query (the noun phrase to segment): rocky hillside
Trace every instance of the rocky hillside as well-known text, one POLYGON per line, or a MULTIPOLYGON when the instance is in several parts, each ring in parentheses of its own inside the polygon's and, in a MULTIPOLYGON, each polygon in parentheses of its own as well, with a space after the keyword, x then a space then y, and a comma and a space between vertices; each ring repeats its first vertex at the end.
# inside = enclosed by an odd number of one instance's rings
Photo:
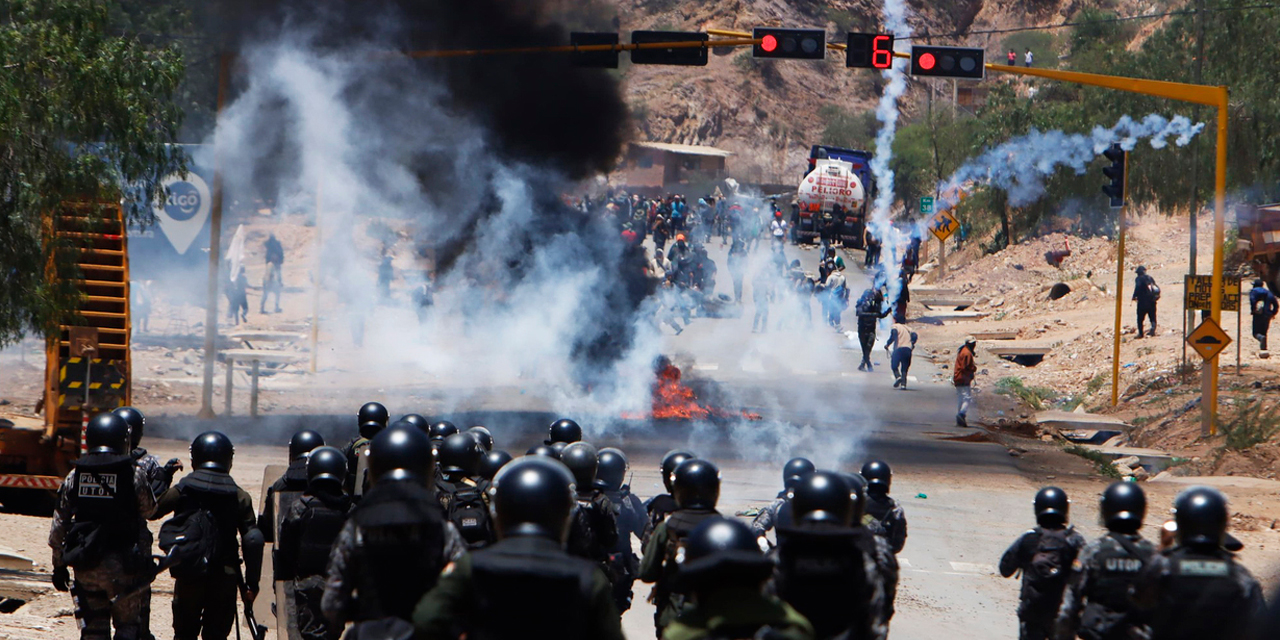
MULTIPOLYGON (((857 116, 874 109, 884 82, 878 71, 845 68, 843 54, 830 51, 825 61, 754 61, 748 48, 715 50, 707 67, 635 66, 622 57, 627 99, 635 115, 636 139, 712 145, 735 152, 729 169, 736 177, 755 182, 787 181, 799 173, 810 145, 818 142, 834 107, 857 116)), ((880 0, 712 0, 701 2, 677 2, 673 0, 613 0, 616 12, 618 29, 624 33, 638 29, 672 30, 733 29, 747 31, 758 25, 824 26, 833 42, 851 30, 880 30, 883 4, 880 0)), ((943 3, 910 2, 910 21, 917 36, 939 34, 932 42, 987 47, 989 59, 1003 58, 1003 50, 1017 34, 979 34, 955 39, 948 34, 1061 23, 1089 5, 1127 15, 1156 11, 1175 0, 1103 0, 1095 6, 1092 0, 959 0, 943 3)), ((1056 57, 1068 32, 1061 30, 1034 32, 1047 53, 1036 52, 1039 58, 1056 57)), ((918 112, 929 89, 923 83, 913 82, 904 107, 908 115, 918 112)), ((950 96, 949 85, 944 92, 939 85, 939 96, 950 96)), ((1135 36, 1149 34, 1151 24, 1135 36)))

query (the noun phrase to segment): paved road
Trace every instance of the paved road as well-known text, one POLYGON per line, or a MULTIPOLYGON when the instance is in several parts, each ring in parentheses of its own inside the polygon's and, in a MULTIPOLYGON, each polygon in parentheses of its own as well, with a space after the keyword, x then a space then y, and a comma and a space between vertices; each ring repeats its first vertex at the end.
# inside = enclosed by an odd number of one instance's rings
MULTIPOLYGON (((722 405, 760 412, 762 420, 715 424, 619 422, 612 416, 581 416, 596 444, 622 446, 631 456, 634 492, 645 498, 661 491, 657 468, 663 452, 685 446, 721 465, 723 480, 721 512, 732 513, 766 505, 780 489, 782 462, 793 456, 807 456, 822 467, 855 470, 871 457, 886 459, 895 469, 894 495, 903 502, 909 521, 909 539, 899 559, 904 569, 892 637, 899 639, 974 638, 1016 638, 1016 582, 993 576, 993 566, 1006 546, 1031 523, 1030 499, 1036 487, 1016 472, 1005 449, 995 444, 955 440, 976 432, 954 428, 954 395, 951 387, 931 381, 936 371, 929 362, 916 361, 909 390, 893 390, 883 349, 876 352, 874 373, 856 371, 860 355, 843 335, 816 322, 812 328, 752 334, 750 282, 748 278, 745 314, 737 318, 697 319, 678 337, 666 328, 667 349, 696 387, 713 386, 722 405)), ((518 454, 539 441, 550 418, 549 402, 511 389, 496 389, 473 396, 474 414, 446 414, 460 425, 485 424, 494 430, 498 445, 518 454)), ((251 426, 243 419, 222 426, 241 437, 285 442, 288 432, 303 425, 320 428, 331 440, 342 440, 354 429, 350 416, 275 416, 251 426)), ((637 584, 637 604, 623 619, 629 638, 647 638, 653 633, 652 607, 643 602, 649 587, 637 584)), ((157 432, 185 438, 206 427, 186 420, 157 420, 157 432)), ((867 285, 856 253, 845 256, 854 297, 867 285)), ((719 292, 733 290, 719 242, 710 245, 711 255, 720 265, 719 292)), ((798 257, 809 271, 816 271, 817 251, 787 247, 789 257, 798 257)), ((390 406, 393 414, 416 410, 437 415, 431 406, 390 406)), ((256 482, 263 468, 241 469, 237 471, 256 482)), ((272 448, 254 454, 269 461, 272 450, 283 460, 284 449, 272 448)), ((382 388, 370 392, 374 398, 394 393, 382 388)))

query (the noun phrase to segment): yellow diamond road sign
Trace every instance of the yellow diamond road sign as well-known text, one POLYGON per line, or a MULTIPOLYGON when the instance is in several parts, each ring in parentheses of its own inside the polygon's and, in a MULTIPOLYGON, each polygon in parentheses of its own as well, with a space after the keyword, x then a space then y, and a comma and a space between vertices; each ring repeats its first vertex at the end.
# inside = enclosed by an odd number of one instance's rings
POLYGON ((958 230, 959 224, 956 218, 947 210, 940 211, 931 218, 928 224, 930 231, 941 241, 945 241, 958 230))
POLYGON ((1187 338, 1187 344, 1206 360, 1212 360, 1233 341, 1212 318, 1207 318, 1197 327, 1191 333, 1187 338))

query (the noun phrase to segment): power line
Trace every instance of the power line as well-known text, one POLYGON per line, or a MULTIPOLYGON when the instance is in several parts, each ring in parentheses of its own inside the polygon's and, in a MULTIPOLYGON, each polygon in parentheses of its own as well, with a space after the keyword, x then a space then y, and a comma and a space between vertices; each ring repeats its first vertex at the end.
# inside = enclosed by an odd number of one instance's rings
MULTIPOLYGON (((986 35, 1056 29, 1099 24, 1120 23, 1133 21, 1157 19, 1171 16, 1194 15, 1197 11, 1184 9, 1175 11, 1129 16, 1119 16, 1105 19, 1071 22, 1065 22, 1053 25, 1020 27, 1001 29, 973 30, 955 32, 950 34, 930 34, 929 37, 954 38, 977 35, 986 35)), ((1280 6, 1273 3, 1232 7, 1223 7, 1211 9, 1205 9, 1203 13, 1209 13, 1263 9, 1273 9, 1280 6)), ((924 36, 897 38, 901 40, 910 40, 924 36)))

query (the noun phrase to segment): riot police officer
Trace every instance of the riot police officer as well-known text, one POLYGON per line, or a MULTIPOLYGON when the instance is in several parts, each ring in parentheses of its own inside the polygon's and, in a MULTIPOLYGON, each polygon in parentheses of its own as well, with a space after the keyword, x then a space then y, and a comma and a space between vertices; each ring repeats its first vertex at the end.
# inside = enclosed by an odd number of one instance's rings
POLYGON ((397 422, 404 422, 412 425, 425 433, 429 434, 431 424, 428 419, 420 414, 414 413, 409 413, 401 417, 397 422))
POLYGON ((438 447, 440 473, 436 482, 437 497, 448 519, 455 525, 471 549, 483 547, 497 538, 490 519, 488 497, 486 491, 488 483, 478 478, 478 469, 483 453, 476 439, 470 433, 457 433, 447 437, 438 447))
POLYGON ((769 577, 773 564, 760 550, 755 533, 745 524, 735 519, 716 516, 703 521, 689 534, 680 557, 679 587, 692 596, 690 603, 662 632, 662 640, 695 640, 721 638, 767 638, 781 640, 810 640, 817 637, 809 621, 784 601, 763 593, 762 586, 769 577))
MULTIPOLYGON (((112 413, 122 418, 129 426, 132 449, 131 456, 137 465, 143 469, 154 496, 161 496, 171 485, 174 474, 184 469, 179 458, 171 458, 162 466, 156 456, 149 453, 140 445, 145 431, 145 416, 140 410, 127 406, 114 409, 112 413)), ((141 625, 138 637, 142 640, 150 640, 154 637, 150 632, 150 611, 151 591, 149 582, 141 593, 141 625)), ((153 542, 150 530, 144 527, 142 545, 149 552, 153 542)))
POLYGON ((132 458, 129 426, 119 415, 101 412, 86 427, 85 440, 89 452, 79 459, 60 487, 48 539, 52 552, 53 582, 56 590, 72 592, 75 605, 74 614, 80 627, 82 640, 110 640, 115 623, 115 639, 132 640, 143 634, 143 593, 155 575, 150 555, 151 537, 143 520, 155 511, 156 503, 146 473, 132 458), (68 567, 76 570, 73 582, 68 567))
POLYGON ((282 519, 292 503, 308 486, 307 464, 309 454, 315 449, 325 445, 323 438, 317 431, 305 429, 294 433, 289 444, 289 464, 285 472, 267 490, 258 523, 266 542, 273 544, 276 540, 275 532, 279 525, 275 503, 277 494, 280 495, 279 515, 282 519))
POLYGON ((344 526, 351 507, 351 498, 342 490, 347 472, 345 456, 337 448, 322 446, 311 451, 306 460, 307 487, 301 497, 291 504, 281 523, 276 555, 276 579, 287 581, 286 591, 292 596, 286 611, 291 637, 296 634, 305 640, 338 640, 343 628, 329 623, 321 608, 329 553, 344 526))
POLYGON ((575 503, 573 477, 563 464, 543 456, 527 456, 504 466, 495 479, 493 489, 494 515, 500 538, 496 544, 463 556, 445 568, 437 586, 418 602, 413 618, 418 638, 426 640, 469 638, 523 638, 552 637, 568 640, 621 640, 623 636, 607 578, 595 564, 568 554, 564 549, 570 515, 575 503))
POLYGON ((1003 554, 999 566, 1001 574, 1008 579, 1020 571, 1022 575, 1019 610, 1020 640, 1044 640, 1051 637, 1070 569, 1086 542, 1081 534, 1068 524, 1069 502, 1067 494, 1058 487, 1045 487, 1037 493, 1033 503, 1037 526, 1020 536, 1003 554))
POLYGON ((1236 561, 1234 555, 1223 548, 1229 516, 1226 497, 1214 488, 1199 486, 1184 490, 1175 500, 1174 513, 1177 526, 1177 546, 1155 555, 1139 577, 1134 589, 1136 605, 1149 616, 1152 640, 1186 640, 1208 638, 1245 638, 1253 621, 1262 615, 1265 605, 1260 585, 1245 567, 1236 561))
POLYGON ((805 475, 815 472, 816 468, 810 460, 802 457, 790 459, 783 467, 783 488, 778 494, 774 502, 762 510, 753 520, 751 527, 758 537, 762 537, 776 525, 791 524, 790 509, 782 510, 789 500, 790 493, 793 489, 805 475), (784 522, 779 520, 780 513, 788 519, 784 522))
POLYGON ((561 460, 574 476, 576 504, 572 516, 566 550, 571 554, 599 563, 612 582, 616 580, 609 561, 611 551, 617 546, 619 539, 615 508, 603 491, 595 486, 598 464, 598 452, 594 446, 585 442, 576 442, 567 446, 561 460))
POLYGON ((715 508, 720 493, 720 476, 718 468, 708 460, 688 459, 681 463, 672 474, 672 494, 678 509, 655 528, 645 545, 639 575, 640 580, 655 585, 650 598, 655 606, 655 627, 660 638, 664 629, 684 608, 685 596, 677 590, 676 579, 679 574, 677 551, 697 525, 705 520, 719 515, 715 508))
POLYGON ((527 456, 541 456, 559 460, 560 452, 548 445, 536 445, 530 448, 526 453, 527 456))
POLYGON ((851 498, 854 502, 854 512, 863 514, 860 522, 855 520, 852 526, 874 534, 874 559, 878 573, 881 577, 884 595, 884 611, 882 619, 887 633, 888 626, 895 613, 896 593, 900 575, 900 566, 878 521, 866 515, 868 483, 864 477, 857 473, 843 473, 839 474, 851 488, 851 498))
POLYGON ((490 430, 483 426, 473 426, 465 432, 469 434, 476 440, 483 452, 487 453, 493 449, 494 443, 494 439, 490 430))
POLYGON ((614 507, 617 522, 618 540, 610 555, 610 563, 613 568, 615 603, 621 613, 629 609, 633 598, 633 585, 639 570, 639 559, 632 550, 632 537, 642 541, 647 521, 644 505, 637 496, 631 493, 629 485, 625 483, 628 461, 624 452, 615 448, 606 448, 599 451, 595 486, 603 491, 614 507))
POLYGON ((882 638, 885 634, 885 582, 876 564, 877 536, 864 528, 852 526, 861 519, 862 500, 855 500, 854 494, 858 489, 849 485, 838 473, 819 471, 807 475, 793 487, 791 503, 795 522, 790 525, 780 525, 774 588, 778 596, 795 608, 813 624, 816 638, 882 638))
POLYGON ((559 443, 571 444, 582 440, 583 432, 581 426, 571 419, 560 419, 550 424, 548 432, 548 437, 544 444, 549 445, 553 445, 559 443))
MULTIPOLYGON (((175 575, 173 610, 174 640, 194 640, 198 637, 208 640, 225 639, 230 632, 236 616, 236 595, 243 588, 246 594, 246 607, 256 597, 262 566, 264 539, 259 529, 251 497, 235 483, 230 474, 234 457, 234 448, 230 439, 220 432, 210 431, 198 435, 190 447, 193 470, 160 498, 153 519, 158 519, 170 513, 181 515, 201 511, 212 515, 217 537, 216 552, 205 575, 175 575), (241 576, 239 551, 243 553, 245 569, 241 576)), ((162 528, 161 545, 166 543, 162 528)))
POLYGON ((360 464, 360 459, 365 453, 373 437, 386 428, 389 421, 389 411, 379 402, 368 402, 361 406, 357 415, 357 422, 359 429, 359 435, 347 444, 343 451, 347 461, 349 473, 347 477, 345 489, 348 494, 355 495, 363 493, 367 472, 366 465, 360 464))
POLYGON ((883 536, 887 539, 894 554, 900 553, 905 545, 907 534, 907 524, 904 511, 898 502, 889 495, 892 478, 892 470, 886 462, 873 460, 863 464, 861 475, 867 480, 867 505, 866 514, 877 521, 883 536))
POLYGON ((491 483, 499 470, 514 459, 511 454, 502 450, 495 450, 486 453, 481 459, 478 468, 477 473, 479 477, 487 482, 491 483))
POLYGON ((1138 484, 1130 482, 1115 482, 1105 490, 1100 500, 1100 517, 1108 533, 1085 547, 1073 567, 1058 615, 1055 632, 1057 640, 1074 640, 1078 634, 1087 640, 1127 640, 1148 635, 1145 622, 1139 613, 1131 610, 1130 591, 1137 578, 1156 552, 1156 547, 1139 534, 1147 506, 1145 494, 1138 484))
POLYGON ((450 436, 459 433, 458 427, 451 422, 447 421, 439 421, 432 424, 428 430, 428 435, 433 443, 433 447, 437 447, 441 443, 450 436))
POLYGON ((178 458, 172 458, 162 466, 156 456, 149 453, 141 445, 141 441, 144 436, 145 426, 145 417, 141 411, 133 407, 126 406, 115 409, 111 412, 121 418, 128 424, 132 448, 131 455, 137 465, 143 468, 154 495, 158 496, 163 494, 171 485, 174 474, 183 468, 181 462, 178 458))
POLYGON ((444 566, 466 553, 466 543, 448 519, 431 489, 435 463, 429 438, 416 428, 392 428, 379 433, 371 442, 368 455, 372 486, 350 515, 331 551, 321 609, 332 624, 340 628, 348 621, 354 622, 358 638, 361 630, 393 637, 410 633, 408 620, 417 601, 434 586, 444 566))
POLYGON ((642 538, 642 543, 646 544, 657 526, 678 508, 673 495, 672 477, 676 468, 685 461, 697 457, 694 453, 684 450, 673 450, 665 454, 660 465, 660 470, 663 483, 667 493, 654 496, 644 503, 648 517, 648 522, 642 538))

